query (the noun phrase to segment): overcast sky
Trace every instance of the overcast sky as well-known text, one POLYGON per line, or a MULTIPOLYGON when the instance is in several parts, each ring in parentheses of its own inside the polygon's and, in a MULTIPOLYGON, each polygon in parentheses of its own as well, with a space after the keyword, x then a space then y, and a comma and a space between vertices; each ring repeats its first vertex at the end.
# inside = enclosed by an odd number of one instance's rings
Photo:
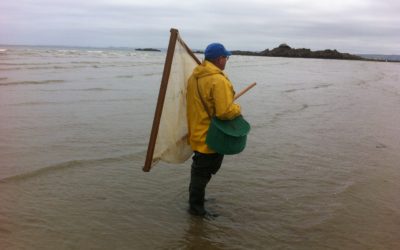
POLYGON ((235 49, 259 51, 267 48, 271 49, 284 42, 295 48, 309 48, 313 50, 326 49, 336 49, 341 52, 360 53, 400 54, 400 0, 247 0, 243 1, 227 0, 59 0, 0 0, 0 44, 53 45, 84 46, 107 46, 146 47, 167 48, 170 27, 179 29, 181 36, 192 49, 203 49, 208 43, 218 41, 224 43, 228 49, 235 49))

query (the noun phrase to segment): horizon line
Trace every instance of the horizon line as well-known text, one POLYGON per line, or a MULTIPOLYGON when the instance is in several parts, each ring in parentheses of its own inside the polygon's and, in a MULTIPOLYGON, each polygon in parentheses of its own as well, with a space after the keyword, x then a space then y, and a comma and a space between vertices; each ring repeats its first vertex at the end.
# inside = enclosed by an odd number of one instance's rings
MULTIPOLYGON (((37 45, 25 44, 1 44, 0 42, 0 46, 22 47, 39 47, 46 48, 44 47, 53 48, 85 48, 106 49, 157 49, 164 51, 168 50, 166 49, 168 48, 147 47, 143 47, 123 46, 96 46, 90 45, 92 46, 76 45, 41 45, 35 44, 37 45)), ((378 53, 374 52, 376 53, 354 53, 354 55, 376 55, 395 56, 400 56, 400 54, 382 54, 378 53)), ((256 52, 260 52, 265 50, 267 49, 259 50, 244 50, 230 49, 230 51, 241 51, 256 52)), ((192 51, 204 51, 201 49, 192 49, 192 51)), ((336 49, 324 49, 327 50, 338 50, 336 49)), ((349 52, 340 52, 343 53, 351 53, 349 52)))

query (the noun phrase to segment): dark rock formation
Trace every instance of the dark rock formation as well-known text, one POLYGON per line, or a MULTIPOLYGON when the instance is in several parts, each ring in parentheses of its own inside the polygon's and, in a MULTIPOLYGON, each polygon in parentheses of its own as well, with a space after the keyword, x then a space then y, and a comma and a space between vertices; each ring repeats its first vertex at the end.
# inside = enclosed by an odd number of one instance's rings
POLYGON ((237 50, 233 50, 231 51, 232 55, 239 55, 254 56, 261 56, 260 52, 245 51, 237 50))
POLYGON ((312 51, 309 49, 304 48, 296 49, 292 48, 286 44, 281 44, 280 46, 271 50, 267 49, 263 51, 259 52, 241 51, 232 51, 232 55, 245 55, 260 56, 283 57, 307 58, 336 59, 357 60, 364 60, 364 58, 346 53, 341 53, 336 50, 330 50, 312 51))
POLYGON ((148 51, 161 52, 161 50, 152 48, 138 48, 134 50, 137 51, 148 51))

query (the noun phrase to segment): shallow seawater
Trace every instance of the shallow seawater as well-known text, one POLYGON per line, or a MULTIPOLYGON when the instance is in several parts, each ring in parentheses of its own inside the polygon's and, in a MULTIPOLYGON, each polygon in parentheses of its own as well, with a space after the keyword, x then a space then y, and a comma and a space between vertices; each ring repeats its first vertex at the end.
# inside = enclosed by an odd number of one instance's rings
POLYGON ((393 63, 329 60, 231 56, 226 71, 238 91, 254 80, 258 85, 239 99, 245 117, 252 126, 245 151, 238 155, 225 157, 221 170, 212 179, 207 189, 207 207, 221 216, 210 220, 193 217, 187 213, 188 185, 191 161, 178 165, 159 164, 149 174, 141 171, 143 165, 165 57, 164 53, 116 50, 11 47, 0 54, 0 249, 398 249, 400 245, 400 168, 400 64, 393 63))

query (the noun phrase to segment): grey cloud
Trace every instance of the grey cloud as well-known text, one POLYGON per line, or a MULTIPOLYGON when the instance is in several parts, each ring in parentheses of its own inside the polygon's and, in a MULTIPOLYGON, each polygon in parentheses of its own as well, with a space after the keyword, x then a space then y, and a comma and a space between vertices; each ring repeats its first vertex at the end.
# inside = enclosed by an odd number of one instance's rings
POLYGON ((276 46, 281 42, 286 42, 295 46, 307 46, 313 49, 336 48, 349 52, 364 53, 383 53, 400 54, 400 49, 397 44, 400 39, 400 16, 400 2, 393 0, 353 0, 332 2, 331 8, 326 5, 327 1, 302 1, 298 0, 266 1, 249 0, 245 1, 224 1, 196 0, 184 2, 171 0, 167 1, 92 1, 22 0, 18 1, 1 0, 0 7, 4 12, 0 18, 0 23, 3 28, 0 32, 0 43, 23 43, 99 46, 165 47, 168 40, 169 30, 172 26, 180 29, 182 36, 192 48, 203 48, 211 41, 222 41, 231 49, 261 50, 276 46))

